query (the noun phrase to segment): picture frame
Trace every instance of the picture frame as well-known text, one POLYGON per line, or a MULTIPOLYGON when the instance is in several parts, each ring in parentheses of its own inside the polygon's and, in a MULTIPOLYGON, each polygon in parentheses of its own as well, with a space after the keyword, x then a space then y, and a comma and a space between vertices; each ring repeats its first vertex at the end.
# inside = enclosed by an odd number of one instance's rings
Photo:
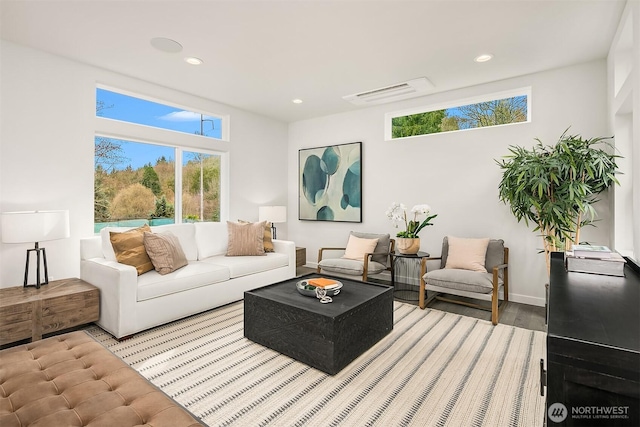
POLYGON ((362 142, 348 143, 301 149, 299 151, 299 220, 339 222, 362 222, 362 142))

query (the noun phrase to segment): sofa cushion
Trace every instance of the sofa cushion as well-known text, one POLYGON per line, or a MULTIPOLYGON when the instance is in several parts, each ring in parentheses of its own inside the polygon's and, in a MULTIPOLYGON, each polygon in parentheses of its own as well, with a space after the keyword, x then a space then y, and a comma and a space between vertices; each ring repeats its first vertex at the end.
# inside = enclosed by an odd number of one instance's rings
POLYGON ((229 280, 231 276, 227 267, 196 261, 190 263, 185 267, 165 275, 161 275, 155 271, 150 272, 138 277, 138 285, 137 300, 142 301, 191 289, 229 280))
MULTIPOLYGON (((352 275, 357 275, 362 276, 364 271, 364 262, 342 258, 327 258, 320 261, 319 265, 324 271, 352 275)), ((368 264, 368 274, 376 274, 380 273, 386 269, 385 265, 379 263, 371 260, 368 264)))
MULTIPOLYGON (((201 262, 224 266, 229 269, 231 279, 239 277, 287 266, 289 260, 287 255, 282 253, 270 253, 265 256, 240 256, 231 257, 223 256, 215 256, 202 260, 201 262)), ((260 284, 255 285, 260 287, 260 284)))
MULTIPOLYGON (((391 239, 389 234, 385 234, 365 233, 361 232, 351 231, 350 234, 360 238, 371 239, 377 238, 378 242, 374 251, 378 253, 389 253, 390 245, 390 239, 391 239)), ((373 255, 372 260, 385 265, 387 264, 389 257, 388 255, 373 255)))
POLYGON ((365 254, 374 252, 379 239, 377 238, 370 239, 360 238, 354 235, 350 235, 344 254, 342 258, 355 260, 364 261, 365 254))
MULTIPOLYGON (((275 251, 272 239, 272 234, 271 230, 272 222, 265 221, 263 241, 264 252, 268 253, 275 251)), ((238 220, 239 223, 251 223, 250 221, 238 220)))
POLYGON ((490 238, 461 238, 448 236, 448 245, 449 243, 448 257, 445 265, 445 269, 462 269, 486 273, 485 263, 487 248, 490 238))
POLYGON ((110 240, 115 254, 116 260, 120 263, 135 267, 139 276, 149 271, 153 270, 154 267, 146 251, 143 241, 144 232, 150 232, 149 225, 144 226, 123 232, 110 232, 110 240))
POLYGON ((153 233, 145 232, 143 242, 148 255, 152 262, 156 271, 163 276, 187 265, 188 262, 177 237, 170 232, 162 233, 153 233))
MULTIPOLYGON (((490 293, 493 289, 492 281, 493 277, 492 273, 485 273, 461 269, 437 269, 426 273, 423 277, 426 284, 455 290, 459 290, 478 293, 490 293)), ((502 284, 502 280, 498 279, 499 286, 502 284)))
POLYGON ((169 232, 176 236, 188 261, 194 261, 198 259, 198 250, 196 240, 196 231, 195 224, 191 223, 185 223, 181 224, 170 224, 151 227, 151 231, 154 233, 162 233, 169 232))
POLYGON ((228 237, 227 224, 218 222, 198 222, 194 224, 196 241, 197 245, 198 259, 201 260, 213 256, 226 254, 228 241, 228 237))
POLYGON ((110 232, 124 232, 132 230, 140 227, 103 227, 100 231, 102 250, 104 258, 110 261, 117 261, 114 250, 112 244, 110 240, 110 232))
POLYGON ((263 243, 264 231, 265 222, 251 223, 240 223, 227 221, 228 237, 228 244, 226 256, 261 256, 265 254, 263 243))

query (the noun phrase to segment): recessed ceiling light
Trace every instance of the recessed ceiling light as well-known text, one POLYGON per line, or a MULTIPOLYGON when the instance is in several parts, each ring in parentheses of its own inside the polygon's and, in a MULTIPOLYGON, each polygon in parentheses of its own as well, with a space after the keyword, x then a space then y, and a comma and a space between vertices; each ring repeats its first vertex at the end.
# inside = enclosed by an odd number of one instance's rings
POLYGON ((493 57, 493 55, 489 54, 484 54, 477 56, 474 60, 474 61, 479 63, 486 62, 492 59, 493 57))
POLYGON ((303 100, 299 99, 295 98, 297 99, 293 99, 292 102, 296 104, 300 104, 303 103, 303 100))
POLYGON ((152 38, 150 42, 152 46, 161 51, 169 53, 176 53, 182 51, 182 45, 176 41, 168 38, 160 37, 155 37, 157 38, 152 38))
POLYGON ((199 58, 195 57, 187 57, 183 59, 188 63, 192 65, 201 65, 203 62, 203 60, 199 58))

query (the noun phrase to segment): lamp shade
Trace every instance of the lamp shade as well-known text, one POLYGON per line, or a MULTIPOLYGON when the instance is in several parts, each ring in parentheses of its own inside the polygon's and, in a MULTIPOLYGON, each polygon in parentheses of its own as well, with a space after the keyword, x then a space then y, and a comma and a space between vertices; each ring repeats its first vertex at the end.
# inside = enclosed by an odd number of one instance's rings
POLYGON ((57 210, 55 211, 39 211, 5 212, 0 214, 0 225, 2 232, 2 243, 32 243, 59 239, 68 238, 70 234, 69 227, 69 214, 68 210, 57 210))
POLYGON ((260 206, 259 209, 259 221, 267 221, 273 223, 279 223, 286 222, 286 206, 260 206))

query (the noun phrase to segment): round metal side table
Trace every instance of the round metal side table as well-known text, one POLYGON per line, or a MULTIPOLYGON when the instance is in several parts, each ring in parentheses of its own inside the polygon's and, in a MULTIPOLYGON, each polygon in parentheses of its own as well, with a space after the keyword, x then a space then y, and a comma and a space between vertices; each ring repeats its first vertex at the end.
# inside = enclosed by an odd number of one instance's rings
POLYGON ((420 270, 421 259, 431 255, 425 252, 420 251, 415 254, 402 254, 398 252, 391 254, 392 258, 394 291, 394 297, 400 300, 412 302, 417 302, 419 298, 420 270), (398 282, 398 277, 403 278, 403 282, 398 282))

